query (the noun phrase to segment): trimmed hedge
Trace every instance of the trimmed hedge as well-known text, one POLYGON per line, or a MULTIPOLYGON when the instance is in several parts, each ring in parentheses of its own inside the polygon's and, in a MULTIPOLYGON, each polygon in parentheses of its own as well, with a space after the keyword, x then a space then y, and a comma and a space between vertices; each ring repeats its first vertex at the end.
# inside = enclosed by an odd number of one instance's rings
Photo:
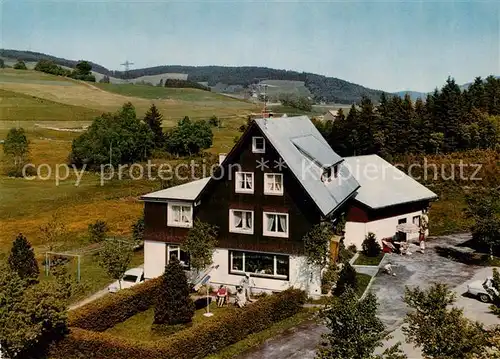
POLYGON ((264 330, 274 323, 290 317, 300 311, 305 300, 306 296, 304 292, 296 289, 290 289, 283 292, 261 299, 257 302, 242 309, 232 308, 211 319, 207 319, 204 323, 185 329, 161 340, 147 342, 119 338, 108 334, 73 328, 68 336, 53 349, 51 357, 57 358, 132 359, 168 359, 172 358, 181 359, 201 358, 218 351, 245 338, 250 334, 264 330))
POLYGON ((113 294, 108 294, 101 298, 87 304, 68 313, 68 318, 70 327, 75 327, 92 331, 101 332, 106 330, 124 321, 138 313, 146 310, 152 306, 156 299, 156 294, 160 284, 161 277, 156 279, 150 280, 128 289, 125 289, 113 294))

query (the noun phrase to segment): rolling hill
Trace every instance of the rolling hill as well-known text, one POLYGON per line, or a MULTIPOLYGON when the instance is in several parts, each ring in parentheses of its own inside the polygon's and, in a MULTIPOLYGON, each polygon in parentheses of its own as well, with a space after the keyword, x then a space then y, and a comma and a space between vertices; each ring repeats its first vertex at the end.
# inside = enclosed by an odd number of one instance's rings
MULTIPOLYGON (((337 103, 349 104, 359 102, 362 96, 366 96, 375 101, 379 100, 382 91, 368 88, 337 78, 310 73, 268 68, 267 67, 247 66, 230 67, 222 66, 188 66, 172 65, 158 66, 139 69, 133 69, 126 73, 122 71, 111 71, 103 66, 90 61, 93 66, 93 70, 98 81, 104 75, 109 76, 112 83, 135 82, 145 81, 154 84, 168 77, 181 78, 186 75, 190 81, 199 82, 205 82, 213 88, 222 92, 232 92, 227 90, 235 86, 240 89, 265 79, 269 81, 294 81, 298 87, 293 88, 289 86, 279 87, 283 92, 305 94, 310 93, 316 102, 337 103)), ((70 60, 36 52, 1 49, 0 55, 7 63, 20 59, 32 63, 42 59, 51 60, 62 66, 74 67, 78 61, 70 60)))

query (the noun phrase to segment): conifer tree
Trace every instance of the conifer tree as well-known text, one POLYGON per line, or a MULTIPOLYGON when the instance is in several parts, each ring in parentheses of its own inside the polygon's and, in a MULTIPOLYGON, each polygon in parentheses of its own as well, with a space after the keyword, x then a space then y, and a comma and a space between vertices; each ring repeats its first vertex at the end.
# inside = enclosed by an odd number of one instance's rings
POLYGON ((154 312, 154 324, 164 324, 168 325, 183 324, 191 322, 195 309, 194 303, 190 297, 190 287, 183 269, 178 259, 174 257, 166 267, 165 272, 162 278, 162 283, 158 293, 157 300, 154 312))
POLYGON ((356 273, 355 269, 351 266, 349 262, 345 262, 343 265, 341 272, 340 270, 339 278, 336 285, 335 291, 335 295, 341 295, 349 288, 356 290, 357 288, 357 280, 356 273))
POLYGON ((39 269, 37 261, 36 261, 33 249, 31 245, 25 236, 21 233, 20 233, 13 242, 12 248, 10 254, 8 261, 11 270, 16 272, 22 280, 32 280, 37 281, 39 273, 39 269))
POLYGON ((157 148, 162 147, 164 142, 164 137, 162 127, 162 116, 155 105, 153 103, 145 115, 144 122, 147 124, 154 134, 154 143, 157 148))

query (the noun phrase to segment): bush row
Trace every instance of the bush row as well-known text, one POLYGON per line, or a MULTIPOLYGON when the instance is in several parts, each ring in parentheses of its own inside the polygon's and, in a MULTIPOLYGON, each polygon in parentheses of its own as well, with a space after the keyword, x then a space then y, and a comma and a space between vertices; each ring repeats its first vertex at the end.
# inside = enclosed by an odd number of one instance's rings
POLYGON ((181 331, 163 339, 150 342, 144 342, 118 338, 105 333, 94 332, 77 328, 72 328, 71 333, 53 349, 53 358, 87 358, 102 359, 106 358, 121 359, 148 359, 171 358, 182 359, 201 358, 224 348, 243 339, 251 333, 262 331, 277 322, 296 314, 301 309, 306 297, 305 292, 295 289, 291 289, 262 299, 244 309, 232 308, 203 323, 181 331))
POLYGON ((146 310, 154 304, 157 290, 161 282, 161 277, 156 279, 150 280, 131 288, 122 290, 116 293, 106 295, 77 309, 70 311, 68 316, 70 326, 93 331, 101 332, 106 330, 142 311, 146 310))

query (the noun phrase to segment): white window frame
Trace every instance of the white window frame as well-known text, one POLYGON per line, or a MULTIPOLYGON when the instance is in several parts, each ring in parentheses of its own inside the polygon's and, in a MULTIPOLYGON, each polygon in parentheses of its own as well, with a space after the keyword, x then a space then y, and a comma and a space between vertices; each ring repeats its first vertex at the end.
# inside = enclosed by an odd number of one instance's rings
POLYGON ((238 193, 244 193, 253 194, 254 192, 254 173, 252 172, 235 172, 235 192, 238 193), (246 183, 246 177, 244 177, 248 175, 252 176, 251 177, 251 189, 241 188, 239 188, 239 183, 240 181, 239 176, 243 176, 243 182, 246 183))
POLYGON ((252 210, 240 209, 230 209, 229 212, 229 231, 233 233, 249 234, 253 235, 254 233, 254 211, 252 210), (235 223, 234 218, 235 220, 234 212, 244 212, 251 213, 251 228, 249 229, 236 228, 235 223))
MULTIPOLYGON (((170 254, 174 252, 176 253, 176 256, 179 261, 181 261, 181 257, 180 255, 181 249, 180 245, 167 245, 167 253, 166 264, 169 264, 170 262, 170 254)), ((190 265, 182 264, 181 262, 181 266, 185 269, 189 269, 190 267, 190 265)))
POLYGON ((290 229, 289 226, 289 217, 288 213, 272 212, 263 212, 263 236, 288 238, 290 229), (274 215, 278 216, 281 215, 286 217, 286 232, 275 232, 269 231, 267 230, 268 226, 268 222, 267 215, 274 215))
MULTIPOLYGON (((253 252, 246 251, 234 250, 229 250, 229 274, 243 275, 247 273, 252 277, 258 277, 278 279, 284 280, 288 280, 290 275, 290 256, 283 254, 266 253, 262 252, 262 254, 270 255, 274 257, 273 260, 273 268, 274 274, 256 273, 250 272, 246 272, 246 254, 253 252), (277 274, 277 266, 278 256, 288 257, 288 275, 277 274), (242 263, 243 267, 242 270, 233 270, 233 252, 242 252, 242 263)), ((260 253, 259 251, 254 253, 260 253)))
POLYGON ((255 153, 265 153, 266 142, 264 137, 260 136, 253 136, 252 141, 252 152, 255 153), (257 141, 258 139, 262 139, 263 143, 263 148, 261 149, 257 148, 257 141))
POLYGON ((192 204, 184 202, 168 202, 167 211, 167 226, 171 227, 192 228, 193 224, 193 208, 192 204), (190 221, 188 222, 180 222, 174 221, 174 212, 173 207, 176 206, 180 206, 181 208, 181 212, 180 214, 182 218, 182 207, 189 207, 190 209, 190 218, 189 216, 190 221))
POLYGON ((267 195, 283 195, 284 191, 283 190, 283 174, 279 173, 264 173, 264 194, 267 195), (271 180, 271 177, 275 182, 276 177, 280 177, 281 179, 281 190, 279 191, 272 191, 268 189, 268 185, 271 180))

